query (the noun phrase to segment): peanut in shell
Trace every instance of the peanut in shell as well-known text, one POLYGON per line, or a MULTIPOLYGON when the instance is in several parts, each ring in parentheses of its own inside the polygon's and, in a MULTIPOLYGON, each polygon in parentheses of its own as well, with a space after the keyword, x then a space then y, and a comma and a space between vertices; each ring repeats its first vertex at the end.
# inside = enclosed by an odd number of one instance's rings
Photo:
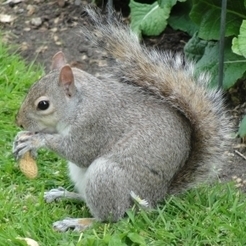
POLYGON ((19 162, 19 166, 21 171, 27 178, 32 179, 36 178, 38 173, 38 168, 36 162, 31 155, 29 151, 22 156, 22 157, 19 162))

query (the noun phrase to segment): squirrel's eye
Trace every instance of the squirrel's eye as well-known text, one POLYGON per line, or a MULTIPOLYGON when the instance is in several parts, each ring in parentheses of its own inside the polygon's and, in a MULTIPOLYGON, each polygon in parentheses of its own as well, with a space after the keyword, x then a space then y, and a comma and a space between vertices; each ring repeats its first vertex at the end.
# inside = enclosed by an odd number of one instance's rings
POLYGON ((39 102, 37 106, 37 108, 41 110, 45 110, 49 108, 49 104, 50 105, 48 100, 43 100, 39 102))

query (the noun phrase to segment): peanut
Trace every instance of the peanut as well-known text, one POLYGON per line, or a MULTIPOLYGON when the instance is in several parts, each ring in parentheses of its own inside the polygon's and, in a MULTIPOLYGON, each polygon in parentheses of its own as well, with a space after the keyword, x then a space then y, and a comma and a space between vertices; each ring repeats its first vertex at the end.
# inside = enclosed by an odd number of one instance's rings
POLYGON ((29 151, 22 156, 22 157, 19 162, 19 166, 22 173, 28 178, 33 179, 37 177, 38 172, 38 168, 36 162, 32 157, 29 151))

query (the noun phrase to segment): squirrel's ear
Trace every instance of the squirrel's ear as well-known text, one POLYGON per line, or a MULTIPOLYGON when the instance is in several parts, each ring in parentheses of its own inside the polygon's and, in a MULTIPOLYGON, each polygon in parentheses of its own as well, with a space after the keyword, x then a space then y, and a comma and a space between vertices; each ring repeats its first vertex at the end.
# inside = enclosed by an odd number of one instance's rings
POLYGON ((68 65, 64 65, 66 66, 63 66, 60 72, 59 81, 59 85, 63 87, 67 96, 70 97, 75 93, 76 88, 74 82, 74 77, 73 72, 70 66, 68 65))
POLYGON ((60 69, 67 64, 66 58, 65 57, 63 53, 63 52, 60 51, 58 52, 53 56, 52 61, 51 70, 60 69))

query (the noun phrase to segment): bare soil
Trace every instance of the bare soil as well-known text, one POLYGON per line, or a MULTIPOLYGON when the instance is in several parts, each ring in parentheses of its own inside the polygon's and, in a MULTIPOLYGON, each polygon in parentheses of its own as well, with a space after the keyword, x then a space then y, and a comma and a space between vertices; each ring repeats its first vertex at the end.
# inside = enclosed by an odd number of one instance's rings
MULTIPOLYGON (((6 43, 13 45, 14 49, 18 51, 27 62, 33 62, 40 63, 44 65, 46 71, 48 71, 51 63, 51 59, 55 53, 61 50, 64 52, 69 62, 96 76, 100 76, 100 69, 107 64, 101 60, 104 55, 91 46, 90 42, 86 40, 80 32, 80 26, 85 25, 90 26, 88 18, 84 11, 84 7, 89 3, 87 1, 75 0, 52 0, 48 1, 42 0, 13 0, 8 3, 0 3, 0 30, 3 34, 2 37, 6 43)), ((236 186, 241 188, 246 192, 246 161, 245 157, 246 151, 245 144, 241 143, 241 139, 236 139, 235 143, 226 154, 230 157, 230 161, 223 169, 220 176, 222 181, 228 181, 233 180, 236 182, 236 186)), ((167 28, 159 37, 145 38, 144 41, 148 47, 156 47, 161 50, 171 50, 174 52, 182 52, 184 46, 190 37, 185 33, 167 28)), ((240 100, 229 100, 229 106, 232 118, 237 125, 242 116, 245 115, 245 104, 241 104, 240 100)), ((240 87, 234 89, 228 94, 231 99, 233 94, 237 97, 240 87)), ((127 18, 124 19, 127 23, 127 18)))

